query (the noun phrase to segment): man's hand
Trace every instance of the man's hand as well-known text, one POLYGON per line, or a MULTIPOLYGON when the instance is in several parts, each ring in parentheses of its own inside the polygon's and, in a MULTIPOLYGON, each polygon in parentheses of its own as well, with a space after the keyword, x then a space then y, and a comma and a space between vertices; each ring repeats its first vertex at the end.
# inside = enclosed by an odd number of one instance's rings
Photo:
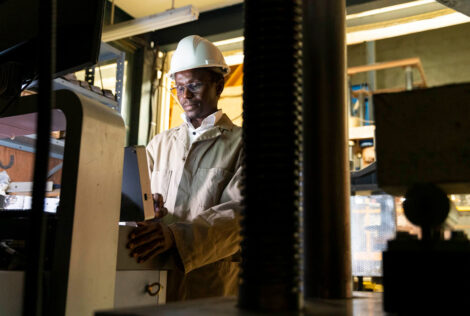
POLYGON ((170 229, 165 224, 158 222, 148 221, 137 223, 138 227, 131 232, 129 236, 129 240, 127 247, 131 249, 130 256, 136 258, 137 262, 140 263, 152 258, 174 247, 174 237, 170 229))
POLYGON ((167 215, 168 211, 164 206, 163 196, 162 195, 158 193, 157 193, 152 194, 152 195, 154 202, 154 208, 155 218, 159 219, 167 215))

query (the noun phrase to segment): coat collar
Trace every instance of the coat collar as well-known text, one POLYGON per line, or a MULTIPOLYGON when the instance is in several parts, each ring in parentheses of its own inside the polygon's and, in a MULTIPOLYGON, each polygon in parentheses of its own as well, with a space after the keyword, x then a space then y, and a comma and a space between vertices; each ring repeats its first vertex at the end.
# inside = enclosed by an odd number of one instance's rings
MULTIPOLYGON (((209 139, 214 138, 222 134, 223 131, 232 131, 234 124, 225 113, 223 115, 217 122, 214 127, 205 132, 202 136, 198 141, 206 140, 209 139)), ((184 123, 179 126, 175 128, 175 136, 179 141, 183 143, 186 149, 189 149, 188 127, 186 123, 184 123)))
POLYGON ((233 123, 226 114, 222 114, 224 115, 220 118, 220 120, 214 125, 222 129, 224 129, 230 131, 231 131, 234 125, 233 123))

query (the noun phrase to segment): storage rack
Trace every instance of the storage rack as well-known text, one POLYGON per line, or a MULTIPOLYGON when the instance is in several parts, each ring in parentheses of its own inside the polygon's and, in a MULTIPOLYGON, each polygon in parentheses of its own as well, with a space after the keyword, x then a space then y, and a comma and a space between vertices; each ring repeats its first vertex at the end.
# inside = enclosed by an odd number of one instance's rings
MULTIPOLYGON (((115 110, 120 113, 121 109, 124 72, 125 53, 117 49, 106 43, 102 42, 101 44, 98 64, 109 62, 115 60, 117 65, 116 70, 116 85, 115 90, 116 100, 113 100, 97 93, 93 91, 72 83, 62 78, 56 78, 53 82, 53 90, 57 90, 62 89, 71 90, 101 103, 115 110)), ((0 146, 11 148, 34 153, 35 151, 35 138, 31 135, 24 136, 0 139, 0 146)), ((50 153, 50 157, 55 158, 63 159, 64 140, 51 139, 50 153)))

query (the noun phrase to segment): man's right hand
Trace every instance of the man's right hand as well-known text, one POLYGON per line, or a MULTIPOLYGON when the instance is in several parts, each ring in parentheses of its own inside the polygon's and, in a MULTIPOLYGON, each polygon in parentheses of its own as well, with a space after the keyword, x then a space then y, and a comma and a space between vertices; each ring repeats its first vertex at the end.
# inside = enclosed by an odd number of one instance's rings
POLYGON ((175 243, 174 237, 172 231, 165 224, 158 222, 147 221, 137 223, 138 227, 133 230, 130 234, 127 246, 130 250, 130 256, 136 258, 137 262, 140 263, 148 260, 174 247, 175 243))

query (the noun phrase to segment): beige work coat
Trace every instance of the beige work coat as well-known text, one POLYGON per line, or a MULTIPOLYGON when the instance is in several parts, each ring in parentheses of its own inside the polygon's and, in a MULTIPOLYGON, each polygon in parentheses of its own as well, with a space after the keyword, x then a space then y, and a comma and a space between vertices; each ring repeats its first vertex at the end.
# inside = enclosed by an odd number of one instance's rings
POLYGON ((169 213, 163 220, 174 234, 176 246, 183 267, 182 271, 174 270, 168 272, 167 301, 190 299, 214 296, 236 295, 238 290, 238 263, 231 259, 239 252, 240 235, 239 218, 241 197, 239 187, 241 172, 241 155, 242 149, 241 128, 233 124, 228 117, 224 114, 214 127, 206 131, 190 146, 186 123, 157 135, 148 143, 147 150, 151 179, 152 193, 158 193, 162 195, 169 213))

